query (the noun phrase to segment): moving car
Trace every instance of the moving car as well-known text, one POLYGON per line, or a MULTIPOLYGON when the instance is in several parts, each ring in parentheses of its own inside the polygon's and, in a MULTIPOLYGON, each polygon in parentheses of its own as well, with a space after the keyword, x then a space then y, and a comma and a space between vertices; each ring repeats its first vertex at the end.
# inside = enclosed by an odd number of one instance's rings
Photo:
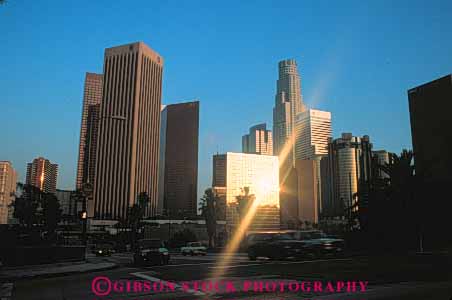
POLYGON ((248 244, 248 256, 250 260, 255 260, 259 257, 267 257, 271 259, 283 259, 292 257, 299 258, 305 256, 305 243, 301 241, 296 240, 289 235, 282 233, 277 233, 267 232, 265 233, 254 233, 248 236, 247 242, 248 244))
POLYGON ((339 256, 344 254, 345 246, 345 240, 332 236, 326 234, 319 230, 303 230, 301 231, 297 231, 290 234, 296 239, 305 242, 307 251, 311 256, 321 257, 326 256, 339 256))
POLYGON ((191 242, 186 244, 188 245, 186 246, 181 248, 181 254, 185 256, 188 255, 194 256, 195 255, 206 255, 207 253, 207 248, 204 246, 199 242, 191 242))
POLYGON ((170 259, 170 255, 168 250, 162 241, 158 239, 145 239, 143 240, 139 240, 136 248, 134 253, 133 260, 135 265, 154 264, 162 265, 169 264, 170 259))

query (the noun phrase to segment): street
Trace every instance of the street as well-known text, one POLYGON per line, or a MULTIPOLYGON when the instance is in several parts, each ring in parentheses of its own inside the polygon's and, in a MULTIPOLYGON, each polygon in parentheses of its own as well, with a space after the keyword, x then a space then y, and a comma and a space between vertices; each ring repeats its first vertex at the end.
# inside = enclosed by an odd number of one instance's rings
MULTIPOLYGON (((206 256, 186 257, 173 254, 170 265, 162 266, 134 267, 131 263, 131 255, 119 253, 108 257, 88 257, 92 261, 109 261, 117 263, 119 267, 112 270, 58 277, 15 281, 12 298, 17 300, 48 299, 70 300, 81 299, 239 299, 387 299, 452 299, 452 283, 444 280, 437 279, 424 272, 414 272, 409 276, 405 273, 394 274, 390 266, 382 267, 380 261, 374 261, 365 257, 337 258, 297 261, 273 261, 267 260, 249 261, 245 254, 232 255, 210 254, 206 256), (300 281, 325 283, 340 281, 368 281, 368 287, 365 292, 358 291, 349 293, 344 290, 340 292, 312 291, 289 291, 286 284, 283 292, 279 285, 295 281, 300 281), (225 282, 230 284, 229 289, 223 285, 220 291, 216 291, 206 283, 225 282), (139 286, 134 286, 133 282, 142 282, 143 280, 151 283, 150 290, 144 290, 139 286), (97 287, 98 296, 93 292, 92 281, 100 276, 102 281, 97 287), (267 282, 279 283, 276 291, 266 291, 267 282), (174 290, 168 290, 167 282, 174 283, 174 290), (109 292, 105 277, 113 286, 109 292), (261 284, 262 291, 250 282, 261 284), (244 291, 244 282, 249 282, 248 289, 244 291), (114 282, 122 283, 114 286, 114 282), (164 291, 154 291, 160 288, 164 291), (221 263, 226 260, 227 264, 221 263)), ((434 266, 430 264, 416 266, 420 270, 428 266, 433 276, 434 266)), ((404 270, 403 261, 397 266, 397 270, 404 270)))

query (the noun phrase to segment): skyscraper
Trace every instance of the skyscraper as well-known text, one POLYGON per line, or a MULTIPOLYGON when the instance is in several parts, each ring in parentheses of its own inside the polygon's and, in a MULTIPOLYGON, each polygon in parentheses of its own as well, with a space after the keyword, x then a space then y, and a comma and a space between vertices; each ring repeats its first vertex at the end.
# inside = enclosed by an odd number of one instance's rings
MULTIPOLYGON (((330 138, 329 145, 328 158, 321 162, 324 163, 328 165, 322 167, 322 169, 330 173, 325 177, 329 179, 321 182, 326 187, 321 190, 326 190, 330 189, 331 193, 325 193, 323 201, 332 215, 343 215, 344 211, 352 207, 358 200, 357 194, 360 182, 366 182, 370 180, 371 174, 372 152, 372 145, 368 136, 356 137, 349 133, 343 133, 341 137, 334 140, 330 138)), ((366 199, 360 199, 360 203, 364 205, 366 199)), ((366 197, 366 195, 361 194, 360 197, 366 197)))
POLYGON ((416 170, 416 174, 420 174, 435 181, 451 181, 451 164, 452 166, 450 151, 452 144, 452 132, 449 125, 452 124, 452 75, 448 75, 433 81, 408 90, 408 94, 410 117, 412 140, 414 155, 414 159, 416 170))
POLYGON ((56 191, 57 180, 58 172, 58 164, 52 164, 49 160, 42 157, 39 157, 34 159, 32 163, 27 163, 26 184, 34 186, 38 188, 42 191, 48 193, 55 193, 56 191))
POLYGON ((225 154, 218 154, 213 156, 213 180, 212 185, 214 189, 225 188, 224 192, 226 200, 226 219, 228 226, 236 227, 240 221, 239 216, 239 205, 237 197, 243 194, 245 188, 249 188, 249 193, 255 196, 255 201, 258 201, 254 218, 250 226, 249 230, 276 230, 280 229, 279 192, 279 166, 278 157, 274 156, 228 152, 225 154))
POLYGON ((450 199, 450 188, 452 184, 452 157, 450 153, 452 146, 452 133, 450 129, 452 122, 452 74, 443 77, 408 90, 408 96, 415 171, 417 183, 415 189, 415 194, 411 201, 419 204, 419 225, 422 229, 425 243, 429 243, 431 247, 439 247, 446 242, 452 243, 451 239, 444 235, 444 231, 438 229, 444 227, 444 220, 449 220, 452 207, 450 199))
POLYGON ((86 73, 85 80, 83 104, 82 113, 80 135, 79 150, 76 183, 76 188, 81 189, 83 183, 87 182, 94 183, 96 156, 96 151, 98 132, 99 115, 100 105, 102 98, 102 88, 103 76, 102 74, 86 73))
POLYGON ((331 119, 331 112, 309 109, 296 115, 295 124, 295 155, 296 159, 314 159, 319 156, 323 156, 328 154, 328 139, 332 136, 331 119))
POLYGON ((12 217, 12 209, 10 206, 14 200, 14 196, 16 189, 17 178, 17 174, 12 165, 9 161, 0 161, 0 224, 7 224, 10 217, 12 217))
POLYGON ((281 202, 282 224, 292 224, 299 221, 307 221, 317 223, 322 207, 322 195, 321 184, 320 159, 328 154, 328 140, 331 136, 332 131, 331 126, 331 112, 308 109, 296 115, 294 129, 295 170, 292 170, 286 174, 282 184, 281 202), (316 170, 311 170, 313 165, 316 170), (315 175, 314 179, 311 175, 315 175))
POLYGON ((302 100, 301 89, 301 80, 298 73, 297 64, 294 59, 279 61, 279 76, 277 83, 275 101, 275 106, 273 110, 273 150, 274 154, 279 156, 280 164, 285 170, 294 166, 295 154, 294 148, 295 148, 293 132, 294 129, 295 117, 298 113, 305 111, 305 106, 302 100))
POLYGON ((160 162, 163 163, 163 173, 159 176, 163 182, 163 192, 161 194, 164 212, 174 215, 197 216, 197 193, 198 159, 199 117, 199 101, 183 103, 173 104, 165 106, 162 112, 161 125, 160 149, 161 155, 160 162))
POLYGON ((273 148, 272 131, 266 129, 266 124, 259 124, 254 126, 249 129, 249 133, 242 136, 242 152, 245 153, 259 154, 268 155, 273 155, 273 148))
POLYGON ((163 59, 160 55, 141 42, 134 43, 106 49, 104 59, 104 71, 103 94, 100 112, 99 132, 94 190, 94 217, 104 219, 116 219, 125 218, 129 207, 133 205, 141 193, 147 193, 150 200, 145 215, 150 216, 156 214, 158 198, 158 169, 160 121, 163 59))

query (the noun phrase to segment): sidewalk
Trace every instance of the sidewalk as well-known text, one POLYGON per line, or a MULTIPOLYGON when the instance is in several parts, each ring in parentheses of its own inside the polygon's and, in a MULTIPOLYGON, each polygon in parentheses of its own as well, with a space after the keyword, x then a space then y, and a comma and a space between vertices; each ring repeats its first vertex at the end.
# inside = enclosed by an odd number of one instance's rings
POLYGON ((37 265, 14 267, 4 267, 0 269, 0 282, 20 280, 21 279, 29 279, 39 277, 49 277, 62 276, 72 274, 82 273, 112 269, 117 267, 117 263, 107 262, 94 262, 84 261, 82 262, 74 262, 60 263, 37 265))

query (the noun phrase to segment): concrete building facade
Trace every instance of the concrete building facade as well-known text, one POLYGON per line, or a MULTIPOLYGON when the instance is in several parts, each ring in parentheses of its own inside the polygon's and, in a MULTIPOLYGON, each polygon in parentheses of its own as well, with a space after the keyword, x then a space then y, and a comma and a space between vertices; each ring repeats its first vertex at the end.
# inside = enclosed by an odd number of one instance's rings
POLYGON ((85 78, 83 103, 81 121, 77 169, 76 182, 76 189, 81 189, 83 183, 89 182, 94 185, 96 156, 96 152, 98 133, 99 116, 100 104, 102 99, 103 79, 103 74, 86 73, 85 78))
POLYGON ((104 67, 103 96, 101 104, 94 190, 94 217, 101 219, 123 219, 127 217, 128 208, 134 204, 140 193, 147 193, 150 200, 145 215, 151 216, 156 214, 158 201, 158 173, 159 145, 163 58, 157 53, 142 42, 133 43, 106 49, 104 59, 104 67))
POLYGON ((14 196, 16 191, 17 178, 17 174, 12 166, 11 162, 7 161, 0 161, 0 224, 7 224, 12 217, 13 209, 11 206, 14 200, 14 196))
MULTIPOLYGON (((356 137, 349 133, 343 133, 341 138, 329 141, 329 151, 328 158, 322 163, 327 164, 321 169, 330 173, 326 174, 328 181, 322 182, 324 186, 324 190, 331 190, 324 195, 324 201, 325 205, 329 205, 328 210, 332 211, 332 215, 345 215, 358 200, 357 194, 360 182, 366 182, 370 180, 371 174, 372 152, 372 145, 368 136, 356 137)), ((365 199, 360 199, 361 203, 365 204, 365 199)), ((365 198, 365 195, 360 196, 365 198)))
POLYGON ((160 181, 164 184, 159 184, 163 190, 159 197, 164 197, 159 201, 163 206, 162 213, 173 215, 181 215, 193 217, 197 216, 197 190, 198 168, 198 151, 199 129, 199 101, 166 105, 162 111, 160 145, 160 163, 164 164, 160 169, 160 181))
POLYGON ((289 59, 278 62, 279 74, 276 87, 275 105, 273 109, 273 154, 279 156, 280 164, 283 170, 282 175, 292 167, 294 166, 295 156, 294 130, 295 118, 297 114, 306 110, 305 106, 302 100, 301 87, 301 79, 298 70, 297 62, 293 59, 289 59))

